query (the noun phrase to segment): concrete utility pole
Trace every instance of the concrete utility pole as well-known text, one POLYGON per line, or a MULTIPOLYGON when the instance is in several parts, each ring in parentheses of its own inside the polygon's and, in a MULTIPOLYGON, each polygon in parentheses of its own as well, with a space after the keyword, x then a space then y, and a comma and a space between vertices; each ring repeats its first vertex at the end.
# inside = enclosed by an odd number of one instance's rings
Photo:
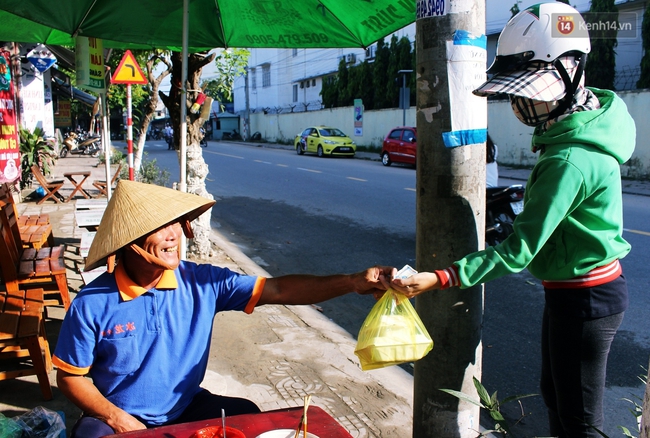
MULTIPOLYGON (((470 92, 485 79, 486 57, 484 33, 485 25, 485 3, 468 0, 454 2, 417 0, 416 55, 418 154, 417 158, 416 249, 417 271, 430 271, 447 267, 464 256, 484 247, 485 205, 485 140, 487 121, 485 99, 476 98, 470 92)), ((415 364, 413 438, 475 437, 479 429, 480 409, 445 393, 439 389, 451 389, 465 393, 478 401, 472 377, 481 378, 482 358, 481 329, 483 306, 483 289, 480 285, 467 289, 451 288, 444 291, 429 292, 417 297, 416 308, 434 341, 434 348, 426 357, 415 364)))

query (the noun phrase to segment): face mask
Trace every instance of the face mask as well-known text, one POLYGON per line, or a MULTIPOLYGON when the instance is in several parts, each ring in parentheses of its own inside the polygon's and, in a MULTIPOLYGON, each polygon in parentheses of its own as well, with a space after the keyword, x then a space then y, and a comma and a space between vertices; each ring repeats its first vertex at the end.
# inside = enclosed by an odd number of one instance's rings
POLYGON ((557 107, 557 101, 550 102, 546 102, 518 96, 510 96, 510 101, 512 109, 516 117, 523 123, 528 126, 535 127, 540 125, 548 121, 550 113, 557 107))

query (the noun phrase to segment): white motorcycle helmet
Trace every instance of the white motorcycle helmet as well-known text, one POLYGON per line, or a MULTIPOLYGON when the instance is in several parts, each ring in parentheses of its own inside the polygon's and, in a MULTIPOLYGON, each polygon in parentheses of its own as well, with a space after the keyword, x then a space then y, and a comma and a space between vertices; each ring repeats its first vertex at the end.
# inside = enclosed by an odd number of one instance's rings
POLYGON ((487 71, 488 74, 494 74, 508 70, 513 70, 525 63, 532 61, 539 61, 551 63, 561 56, 571 52, 586 54, 590 52, 590 42, 585 21, 577 10, 563 2, 553 2, 534 5, 520 12, 509 21, 499 36, 495 60, 487 71))
POLYGON ((530 6, 510 19, 499 36, 495 60, 486 72, 493 75, 490 79, 474 91, 475 95, 484 96, 499 94, 524 97, 547 102, 555 101, 559 104, 554 113, 561 114, 571 103, 575 92, 582 78, 587 55, 590 51, 590 40, 584 19, 576 9, 562 2, 551 2, 530 6), (559 60, 568 56, 574 56, 578 62, 572 78, 559 60))

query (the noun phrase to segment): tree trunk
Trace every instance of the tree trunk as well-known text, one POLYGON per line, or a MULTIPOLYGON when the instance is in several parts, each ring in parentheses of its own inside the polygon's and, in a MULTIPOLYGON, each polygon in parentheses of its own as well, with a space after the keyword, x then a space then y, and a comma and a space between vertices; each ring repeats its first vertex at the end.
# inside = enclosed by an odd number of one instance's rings
MULTIPOLYGON (((214 54, 207 56, 201 52, 188 55, 187 88, 187 99, 184 103, 188 109, 186 120, 187 126, 186 157, 187 191, 209 199, 214 197, 206 190, 205 179, 209 172, 208 167, 203 158, 200 143, 201 135, 200 129, 206 120, 200 118, 200 113, 192 114, 189 109, 200 91, 200 79, 202 68, 214 59, 214 54)), ((180 108, 182 59, 180 52, 172 52, 172 66, 171 87, 169 95, 158 93, 169 111, 174 131, 174 145, 177 149, 180 144, 180 108)), ((200 217, 193 221, 192 226, 194 237, 188 244, 188 252, 194 259, 205 260, 212 256, 212 247, 210 239, 211 227, 211 210, 209 210, 200 217)))
POLYGON ((146 106, 141 126, 141 132, 139 137, 135 154, 134 167, 134 172, 138 172, 141 166, 144 152, 144 147, 146 139, 146 133, 155 113, 159 99, 158 91, 162 80, 172 72, 172 64, 163 56, 156 54, 148 58, 146 65, 146 72, 148 81, 151 88, 151 98, 146 106), (156 77, 154 75, 154 69, 158 64, 157 60, 167 64, 167 69, 156 77))

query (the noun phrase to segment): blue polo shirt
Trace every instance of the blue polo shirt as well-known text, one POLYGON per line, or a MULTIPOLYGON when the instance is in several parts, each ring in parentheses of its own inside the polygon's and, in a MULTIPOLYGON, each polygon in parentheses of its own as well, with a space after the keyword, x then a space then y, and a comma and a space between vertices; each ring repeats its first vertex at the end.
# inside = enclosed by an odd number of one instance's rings
POLYGON ((134 284, 119 264, 113 274, 105 273, 89 284, 75 297, 64 319, 52 361, 58 368, 73 374, 91 376, 94 384, 107 399, 127 412, 141 418, 151 425, 159 425, 175 419, 183 412, 198 391, 207 367, 214 317, 217 312, 229 310, 252 312, 264 286, 265 278, 237 274, 225 268, 183 261, 176 270, 165 272, 155 288, 147 290, 134 284))

